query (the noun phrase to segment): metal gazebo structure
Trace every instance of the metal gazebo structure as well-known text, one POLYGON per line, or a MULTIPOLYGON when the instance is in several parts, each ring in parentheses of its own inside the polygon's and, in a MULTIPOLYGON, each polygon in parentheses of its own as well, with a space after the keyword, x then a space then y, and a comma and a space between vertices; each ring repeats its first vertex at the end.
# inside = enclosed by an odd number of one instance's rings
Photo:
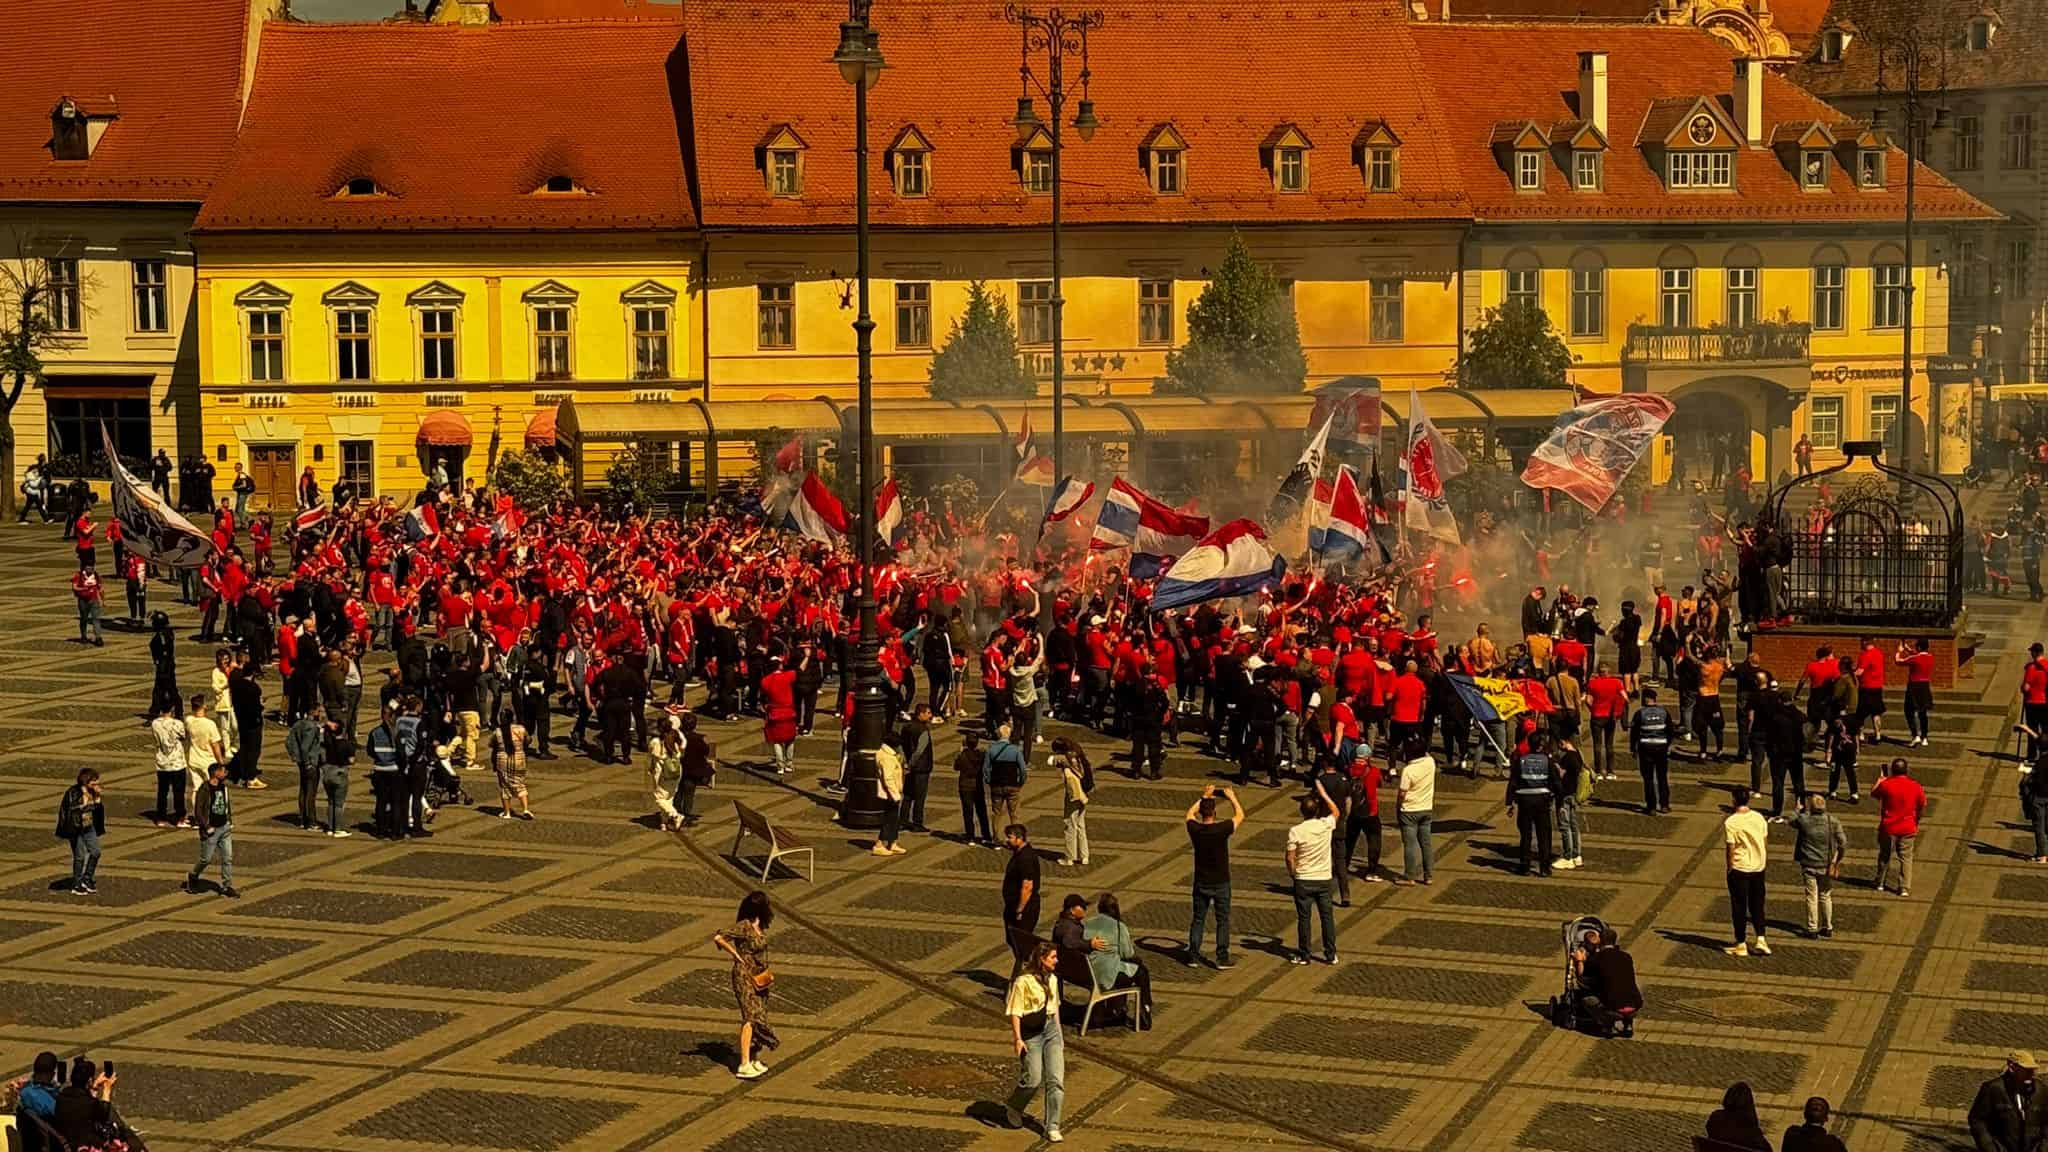
POLYGON ((1841 464, 1796 479, 1777 489, 1768 500, 1762 527, 1773 537, 1783 571, 1780 611, 1802 624, 1913 628, 1946 628, 1954 624, 1962 611, 1962 550, 1964 519, 1957 490, 1940 478, 1885 464, 1880 441, 1846 443, 1841 464), (1844 472, 1859 458, 1871 459, 1877 471, 1848 475, 1844 472))

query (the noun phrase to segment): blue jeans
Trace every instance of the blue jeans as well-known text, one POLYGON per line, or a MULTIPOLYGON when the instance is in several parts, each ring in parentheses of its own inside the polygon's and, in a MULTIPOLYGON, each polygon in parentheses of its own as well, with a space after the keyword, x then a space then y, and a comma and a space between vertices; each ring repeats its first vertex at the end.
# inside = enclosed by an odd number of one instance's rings
POLYGON ((1295 908, 1298 950, 1304 957, 1309 954, 1310 930, 1310 908, 1314 907, 1320 920, 1324 958, 1334 963, 1337 954, 1332 885, 1330 880, 1305 880, 1296 878, 1293 883, 1293 899, 1295 908))
POLYGON ((1426 882, 1433 878, 1433 860, 1430 838, 1432 812, 1398 812, 1397 819, 1403 845, 1404 877, 1412 882, 1418 880, 1426 882))
POLYGON ((1561 797, 1556 804, 1556 820, 1560 838, 1560 859, 1575 860, 1580 856, 1579 806, 1573 797, 1561 797))
POLYGON ((78 605, 79 638, 81 642, 86 642, 90 631, 90 640, 95 643, 102 641, 101 622, 101 605, 99 601, 80 599, 78 605))
POLYGON ((1058 1003, 1048 1006, 1048 1022, 1040 1035, 1025 1038, 1026 1051, 1019 1057, 1020 1068, 1018 1080, 1007 1101, 1009 1107, 1020 1112, 1025 1110, 1042 1084, 1045 1098, 1045 1126, 1048 1131, 1058 1129, 1063 1115, 1064 1091, 1064 1050, 1063 1037, 1057 1017, 1058 1003))
POLYGON ((1216 959, 1218 964, 1230 963, 1230 929, 1231 885, 1226 882, 1218 884, 1195 884, 1192 893, 1192 915, 1188 938, 1188 949, 1190 956, 1200 956, 1206 919, 1211 908, 1215 910, 1216 930, 1216 959))
POLYGON ((233 494, 235 498, 234 509, 235 517, 238 523, 245 517, 248 498, 250 494, 246 492, 238 491, 233 494))
POLYGON ((329 831, 343 831, 343 812, 349 788, 349 775, 347 767, 328 764, 321 768, 321 780, 327 804, 329 831))
POLYGON ((99 834, 89 825, 71 840, 73 871, 72 881, 74 887, 94 884, 96 869, 101 857, 99 834))
POLYGON ((232 824, 225 824, 201 835, 199 860, 189 875, 191 881, 196 882, 212 862, 217 854, 220 861, 222 886, 232 888, 232 824))

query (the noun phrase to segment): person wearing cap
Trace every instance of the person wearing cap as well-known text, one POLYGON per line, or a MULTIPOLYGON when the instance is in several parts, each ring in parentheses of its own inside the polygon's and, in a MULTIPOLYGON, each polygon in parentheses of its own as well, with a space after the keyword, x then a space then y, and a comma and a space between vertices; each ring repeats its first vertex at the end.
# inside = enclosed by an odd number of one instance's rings
POLYGON ((1968 1112, 1969 1129, 1977 1152, 2039 1152, 2048 1136, 2048 1111, 2036 1090, 2037 1061, 2031 1050, 2016 1050, 2008 1054, 2002 1073, 1982 1083, 1968 1112))

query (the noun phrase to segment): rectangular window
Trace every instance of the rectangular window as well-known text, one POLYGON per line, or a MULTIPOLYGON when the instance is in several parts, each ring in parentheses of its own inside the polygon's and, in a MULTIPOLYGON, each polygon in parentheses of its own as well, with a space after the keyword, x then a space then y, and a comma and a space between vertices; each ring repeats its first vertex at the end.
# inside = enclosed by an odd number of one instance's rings
POLYGON ((1277 179, 1279 190, 1286 192, 1299 192, 1305 190, 1305 158, 1303 150, 1299 148, 1283 148, 1278 150, 1276 161, 1277 179))
POLYGON ((1953 138, 1953 168, 1958 171, 1978 171, 1981 163, 1982 137, 1982 122, 1980 116, 1971 114, 1956 116, 1953 138))
POLYGON ((2031 242, 2025 239, 2016 239, 2009 242, 2007 261, 2007 281, 2009 294, 2016 298, 2023 298, 2031 294, 2031 265, 2032 261, 2031 242))
POLYGON ((1731 267, 1726 270, 1727 286, 1727 305, 1726 324, 1733 328, 1749 327, 1757 323, 1760 311, 1759 302, 1758 269, 1751 267, 1731 267))
POLYGON ((794 344, 794 324, 793 283, 763 283, 758 286, 758 346, 763 349, 792 348, 794 344))
POLYGON ((570 309, 561 305, 534 308, 535 344, 535 380, 565 380, 571 378, 570 309))
POLYGON ((1521 191, 1540 190, 1542 174, 1542 153, 1524 150, 1516 152, 1516 187, 1521 191))
POLYGON ((667 307, 641 306, 633 309, 634 330, 633 339, 634 371, 636 379, 667 379, 670 375, 669 325, 670 311, 667 307))
POLYGON ((1690 328, 1693 324, 1693 300, 1694 270, 1689 268, 1668 268, 1660 271, 1660 307, 1661 323, 1668 328, 1690 328))
POLYGON ((1401 343, 1404 339, 1404 297, 1405 281, 1397 278, 1375 278, 1370 281, 1369 301, 1369 339, 1374 343, 1401 343))
POLYGON ((1732 154, 1724 151, 1707 152, 1674 152, 1667 156, 1667 184, 1673 188, 1726 188, 1732 185, 1732 154))
POLYGON ((1053 300, 1051 281, 1019 281, 1018 286, 1019 303, 1018 318, 1019 342, 1024 345, 1042 345, 1051 343, 1053 323, 1053 300))
POLYGON ((1571 335, 1575 337, 1598 337, 1604 333, 1605 315, 1605 272, 1604 268, 1574 268, 1571 273, 1571 335))
POLYGON ((1390 192, 1396 190, 1399 184, 1398 155, 1396 149, 1389 147, 1375 147, 1369 151, 1369 187, 1372 192, 1390 192))
POLYGON ((46 282, 46 313, 53 328, 60 332, 74 333, 82 330, 82 305, 79 263, 76 258, 54 257, 45 260, 46 282))
POLYGON ((1583 191, 1597 191, 1602 188, 1604 179, 1604 153, 1592 150, 1579 150, 1574 155, 1574 182, 1577 189, 1583 191))
POLYGON ((2007 116, 2003 155, 2003 168, 2027 171, 2033 167, 2033 147, 2034 117, 2031 112, 2013 112, 2007 116))
POLYGON ((1155 190, 1161 194, 1179 194, 1182 190, 1182 155, 1179 149, 1156 149, 1152 152, 1155 190))
POLYGON ((1809 399, 1807 421, 1809 437, 1815 450, 1839 451, 1842 441, 1843 398, 1838 396, 1814 396, 1809 399))
POLYGON ((1172 280, 1142 280, 1138 282, 1139 294, 1139 314, 1140 342, 1146 344, 1171 344, 1174 338, 1173 285, 1172 280))
POLYGON ((1865 189, 1881 189, 1885 187, 1885 177, 1882 152, 1874 150, 1866 150, 1858 152, 1858 186, 1865 189))
POLYGON ((256 382, 278 382, 284 380, 283 334, 284 312, 275 310, 261 310, 248 312, 249 380, 256 382))
POLYGON ((770 185, 772 194, 779 197, 794 197, 802 195, 802 183, 799 153, 793 150, 777 150, 770 154, 770 185))
POLYGON ((1845 327, 1845 302, 1846 268, 1841 265, 1817 265, 1813 271, 1814 292, 1812 321, 1814 329, 1824 331, 1842 331, 1845 327))
POLYGON ((1950 277, 1952 297, 1958 301, 1974 299, 1978 294, 1979 281, 1976 272, 1979 261, 1976 242, 1967 238, 1957 241, 1956 257, 1950 277))
POLYGON ((1508 269, 1505 275, 1506 286, 1504 304, 1510 308, 1521 307, 1538 308, 1541 302, 1541 270, 1536 268, 1508 269))
POLYGON ((356 495, 363 499, 374 493, 374 440, 344 440, 339 443, 340 455, 338 480, 353 485, 356 495))
POLYGON ((1726 152, 1714 152, 1708 154, 1708 177, 1705 183, 1710 187, 1723 188, 1732 187, 1733 154, 1726 152))
POLYGON ((151 453, 150 403, 146 397, 99 398, 77 398, 66 394, 67 390, 53 387, 47 392, 48 448, 56 473, 61 476, 82 475, 94 478, 111 478, 101 433, 103 425, 114 440, 116 453, 137 473, 147 474, 145 464, 151 453))
POLYGON ((1813 191, 1823 191, 1828 187, 1831 171, 1831 157, 1829 152, 1818 150, 1809 150, 1802 153, 1801 170, 1801 182, 1803 188, 1813 191))
POLYGON ((898 348, 928 348, 931 344, 931 317, 930 284, 923 282, 902 282, 895 285, 896 319, 895 343, 898 348))
POLYGON ((1906 324, 1906 267, 1902 264, 1883 264, 1873 266, 1871 328, 1900 328, 1906 324))
POLYGON ((1023 180, 1026 191, 1035 194, 1049 194, 1052 186, 1052 158, 1049 150, 1034 150, 1026 153, 1024 160, 1023 180))
POLYGON ((455 309, 446 308, 431 308, 420 311, 422 379, 432 381, 443 381, 456 379, 455 309))
POLYGON ((134 304, 133 327, 137 333, 160 333, 168 331, 167 288, 167 262, 162 259, 138 259, 131 262, 132 283, 134 304))
POLYGON ((334 312, 334 320, 337 344, 336 379, 340 381, 366 381, 371 380, 370 311, 362 309, 344 309, 334 312))
POLYGON ((1900 398, 1896 392, 1871 393, 1868 399, 1868 438, 1884 441, 1886 460, 1896 460, 1898 446, 1895 437, 1900 398))
POLYGON ((912 198, 925 196, 927 192, 927 155, 923 150, 914 149, 896 152, 897 191, 900 196, 912 198))

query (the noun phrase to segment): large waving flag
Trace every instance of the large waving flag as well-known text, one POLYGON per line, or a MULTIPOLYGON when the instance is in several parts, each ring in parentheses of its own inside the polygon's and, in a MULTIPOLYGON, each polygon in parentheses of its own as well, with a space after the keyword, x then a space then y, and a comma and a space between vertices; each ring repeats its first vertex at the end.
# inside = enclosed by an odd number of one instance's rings
POLYGON ((1014 440, 1014 446, 1018 461, 1014 479, 1018 482, 1041 487, 1051 486, 1055 480, 1053 459, 1039 452, 1031 428, 1028 408, 1022 415, 1018 431, 1014 440))
POLYGON ((1326 560, 1344 562, 1369 555, 1377 561, 1380 557, 1379 545, 1373 537, 1369 518, 1357 487, 1355 470, 1347 466, 1340 470, 1334 489, 1322 554, 1326 560))
POLYGON ((1320 552, 1325 548, 1336 484, 1331 481, 1319 478, 1314 481, 1313 494, 1309 507, 1308 546, 1312 551, 1320 552))
POLYGON ((1331 422, 1330 443, 1344 455, 1345 451, 1355 454, 1370 455, 1376 452, 1380 436, 1382 410, 1380 381, 1376 377, 1347 376, 1324 385, 1315 391, 1316 401, 1309 422, 1311 428, 1326 420, 1331 422))
POLYGON ((405 516, 401 525, 401 530, 408 540, 416 543, 438 535, 440 530, 438 514, 433 503, 417 503, 405 516))
POLYGON ((1403 523, 1406 527, 1452 543, 1460 543, 1460 534, 1445 493, 1445 483, 1468 469, 1461 453, 1444 438, 1428 416, 1416 392, 1411 389, 1409 443, 1402 460, 1403 523))
POLYGON ((810 539, 830 544, 844 537, 848 529, 848 521, 843 504, 814 473, 807 473, 795 498, 790 501, 783 526, 810 539))
POLYGON ((212 540, 124 467, 103 422, 101 426, 103 445, 112 470, 111 498, 114 518, 120 522, 124 547, 145 559, 174 568, 198 568, 213 550, 212 540))
POLYGON ((876 493, 875 522, 878 538, 893 548, 900 547, 904 528, 904 514, 896 478, 892 475, 876 493))
POLYGON ((1057 523, 1065 520, 1086 503, 1092 496, 1096 485, 1069 475, 1061 481, 1048 500, 1043 517, 1043 523, 1057 523))
POLYGON ((1595 513, 1606 504, 1675 410, 1672 401, 1664 396, 1645 392, 1594 398, 1561 415, 1548 438, 1532 454, 1521 477, 1532 488, 1561 490, 1595 513))
POLYGON ((1210 531, 1207 517, 1181 513, 1138 489, 1120 477, 1115 479, 1100 509, 1089 547, 1094 550, 1126 548, 1132 551, 1131 573, 1143 579, 1163 566, 1162 560, 1181 555, 1210 531))
POLYGON ((1283 481, 1273 501, 1272 510, 1275 519, 1290 517, 1312 493, 1314 481, 1320 477, 1334 418, 1332 414, 1325 416, 1294 467, 1283 481))
POLYGON ((1231 522, 1209 535, 1174 562, 1159 581, 1150 604, 1155 611, 1172 609, 1208 600, 1246 595, 1277 583, 1286 570, 1285 560, 1266 545, 1264 531, 1248 518, 1231 522))

